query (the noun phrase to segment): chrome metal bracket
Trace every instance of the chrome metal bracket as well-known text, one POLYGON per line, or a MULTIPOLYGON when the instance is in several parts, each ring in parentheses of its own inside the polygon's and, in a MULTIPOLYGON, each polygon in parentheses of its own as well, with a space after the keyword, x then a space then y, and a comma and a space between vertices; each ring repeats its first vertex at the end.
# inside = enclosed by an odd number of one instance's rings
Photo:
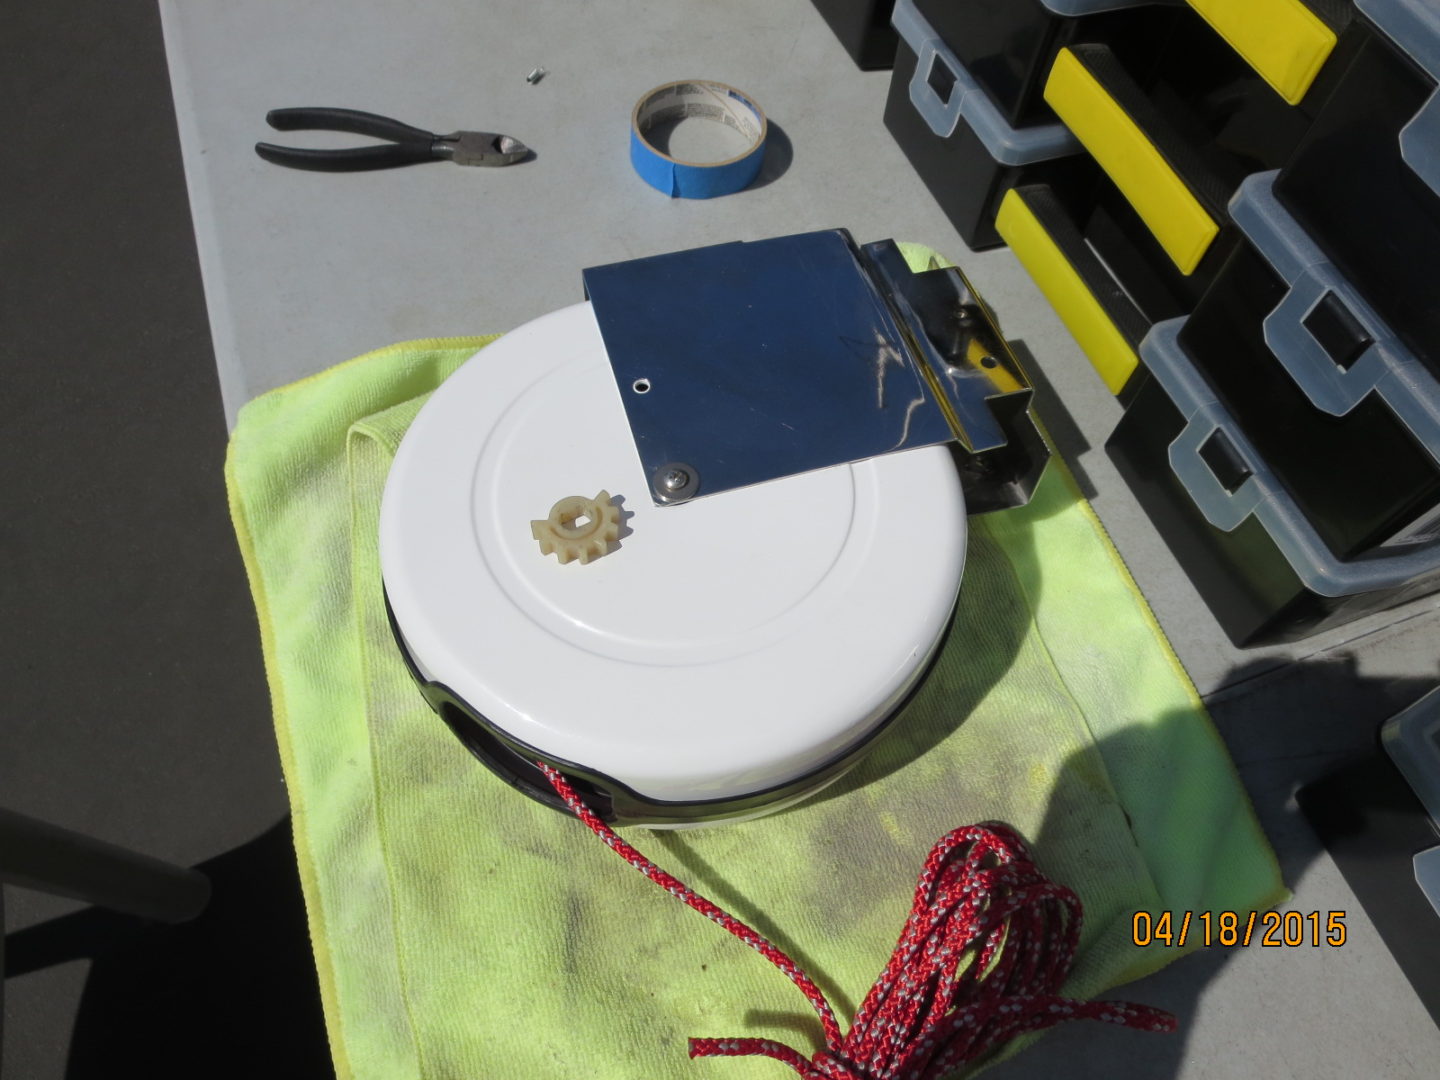
POLYGON ((958 269, 934 267, 914 274, 893 240, 857 246, 846 230, 835 229, 758 241, 729 243, 586 269, 583 276, 654 501, 670 505, 804 472, 922 446, 953 443, 972 514, 1026 503, 1050 453, 1030 413, 1032 389, 989 310, 958 269))

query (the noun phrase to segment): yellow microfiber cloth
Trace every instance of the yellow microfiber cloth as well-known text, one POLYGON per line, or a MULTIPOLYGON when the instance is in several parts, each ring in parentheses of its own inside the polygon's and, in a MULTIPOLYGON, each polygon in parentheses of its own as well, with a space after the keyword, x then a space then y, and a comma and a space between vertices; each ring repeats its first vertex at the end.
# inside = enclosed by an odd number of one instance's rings
MULTIPOLYGON (((419 341, 380 350, 254 400, 242 410, 226 463, 231 509, 257 608, 319 978, 334 1058, 342 1079, 620 1077, 650 1080, 762 1080, 784 1069, 768 1059, 687 1059, 688 1036, 771 1037, 813 1054, 821 1046, 819 1025, 795 987, 769 964, 624 865, 577 822, 521 796, 472 759, 422 701, 391 638, 382 599, 376 540, 380 496, 395 448, 429 392, 492 338, 419 341)), ((701 831, 626 834, 656 862, 760 931, 801 963, 846 1020, 889 959, 926 852, 955 825, 1003 819, 1029 838, 1042 870, 1079 893, 1086 922, 1066 994, 1088 998, 1166 965, 1180 950, 1131 944, 1134 911, 1264 910, 1284 897, 1277 867, 1222 743, 1115 551, 1062 463, 1054 459, 1029 506, 972 519, 971 548, 951 635, 928 680, 863 765, 816 798, 776 816, 701 831)), ((933 253, 907 246, 912 266, 925 267, 933 253)))

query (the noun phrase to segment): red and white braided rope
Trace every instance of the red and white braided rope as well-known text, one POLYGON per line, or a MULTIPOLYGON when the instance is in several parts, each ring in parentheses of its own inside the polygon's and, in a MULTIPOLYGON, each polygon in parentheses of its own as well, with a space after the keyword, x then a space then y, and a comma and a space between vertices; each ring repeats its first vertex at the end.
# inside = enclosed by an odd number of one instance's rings
POLYGON ((1016 1036, 1070 1020, 1093 1019, 1144 1030, 1175 1031, 1175 1017, 1155 1008, 1112 1001, 1085 1002, 1056 996, 1074 959, 1082 921, 1081 903, 1070 889, 1044 878, 1021 838, 1009 825, 990 823, 954 829, 934 846, 919 877, 913 905, 893 955, 862 1004, 847 1035, 842 1036, 831 1007, 809 976, 771 942, 649 861, 590 810, 558 770, 536 762, 568 807, 609 847, 655 883, 762 954, 798 987, 815 1008, 824 1030, 826 1049, 809 1059, 790 1047, 765 1038, 690 1039, 690 1057, 764 1055, 785 1063, 806 1080, 936 1080, 1016 1036))

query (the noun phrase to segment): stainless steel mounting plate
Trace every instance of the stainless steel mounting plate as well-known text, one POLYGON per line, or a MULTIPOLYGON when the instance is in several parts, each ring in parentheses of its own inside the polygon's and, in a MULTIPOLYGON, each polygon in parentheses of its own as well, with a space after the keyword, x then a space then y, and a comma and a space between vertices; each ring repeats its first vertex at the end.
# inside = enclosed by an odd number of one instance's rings
POLYGON ((892 240, 858 248, 846 230, 828 230, 758 241, 730 243, 586 269, 584 279, 645 473, 654 478, 677 462, 687 463, 695 480, 679 495, 652 484, 652 499, 666 505, 891 452, 954 441, 967 459, 996 454, 1005 461, 970 471, 1007 490, 994 505, 1025 502, 1047 455, 1028 413, 1030 387, 986 309, 957 269, 912 273, 892 240))

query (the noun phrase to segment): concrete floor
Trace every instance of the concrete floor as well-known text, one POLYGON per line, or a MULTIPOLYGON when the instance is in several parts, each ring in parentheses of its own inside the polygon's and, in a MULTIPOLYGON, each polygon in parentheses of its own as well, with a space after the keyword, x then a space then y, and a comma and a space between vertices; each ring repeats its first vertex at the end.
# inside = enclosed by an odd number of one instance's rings
MULTIPOLYGON (((14 0, 0 9, 0 84, 12 105, 0 181, 0 804, 185 865, 202 865, 220 889, 213 909, 192 928, 163 930, 81 909, 79 904, 6 888, 5 1077, 323 1075, 328 1067, 253 619, 220 483, 227 414, 252 393, 371 347, 411 335, 494 331, 575 300, 580 266, 676 247, 781 230, 743 196, 702 219, 691 205, 651 210, 621 154, 562 118, 565 99, 469 93, 490 104, 463 120, 532 141, 554 164, 577 152, 599 185, 614 181, 628 202, 573 211, 592 224, 546 248, 540 221, 495 172, 463 197, 489 212, 461 217, 449 166, 409 171, 426 193, 424 217, 378 224, 365 243, 383 264, 391 250, 415 250, 417 228, 465 245, 467 275, 451 275, 427 304, 382 305, 378 324, 315 317, 348 297, 376 307, 365 259, 304 174, 275 173, 298 208, 329 229, 327 285, 283 240, 295 224, 280 208, 255 233, 256 250, 228 263, 224 227, 202 230, 198 259, 189 202, 210 198, 212 217, 223 220, 235 193, 204 184, 201 156, 250 162, 248 142, 265 134, 255 88, 211 77, 212 93, 253 117, 245 139, 220 142, 201 123, 227 106, 181 111, 191 170, 188 200, 159 17, 153 6, 14 0), (497 258, 531 261, 565 273, 520 276, 482 292, 497 258), (240 280, 269 278, 274 307, 239 315, 220 299, 260 294, 240 280)), ((1007 253, 965 259, 966 269, 1028 347, 1046 379, 1045 420, 1094 495, 1097 508, 1198 684, 1207 694, 1302 910, 1352 909, 1350 943, 1342 950, 1241 950, 1192 957, 1127 990, 1128 996, 1173 1009, 1186 1034, 1164 1044, 1116 1038, 1099 1024, 1061 1030, 989 1075, 1184 1078, 1266 1076, 1434 1076, 1440 1036, 1294 805, 1296 787, 1372 746, 1376 725, 1436 682, 1436 601, 1343 629, 1296 649, 1239 653, 1218 632, 1098 449, 1114 409, 1007 253)), ((965 253, 878 124, 885 75, 859 75, 803 0, 763 5, 787 36, 789 67, 724 38, 694 10, 698 31, 726 64, 701 51, 640 75, 641 89, 695 69, 731 78, 766 102, 794 145, 775 197, 807 202, 813 189, 830 200, 793 218, 795 228, 849 225, 860 239, 921 238, 961 258, 965 253), (819 111, 795 104, 816 62, 833 72, 840 109, 864 122, 863 151, 888 187, 826 188, 827 159, 858 138, 819 111)), ((390 97, 358 91, 379 76, 340 42, 328 59, 263 90, 269 106, 317 100, 324 75, 342 91, 324 96, 406 119, 460 125, 434 85, 443 71, 390 97)), ((543 32, 558 16, 545 5, 494 5, 508 64, 561 74, 584 52, 543 32)), ((435 63, 472 66, 501 54, 481 33, 455 34, 435 63)), ((295 5, 294 49, 322 28, 324 4, 295 5)), ((658 13, 649 32, 674 43, 684 34, 658 13)), ((535 199, 556 174, 535 170, 523 182, 535 199)), ((421 22, 446 9, 438 2, 412 5, 421 22)))

